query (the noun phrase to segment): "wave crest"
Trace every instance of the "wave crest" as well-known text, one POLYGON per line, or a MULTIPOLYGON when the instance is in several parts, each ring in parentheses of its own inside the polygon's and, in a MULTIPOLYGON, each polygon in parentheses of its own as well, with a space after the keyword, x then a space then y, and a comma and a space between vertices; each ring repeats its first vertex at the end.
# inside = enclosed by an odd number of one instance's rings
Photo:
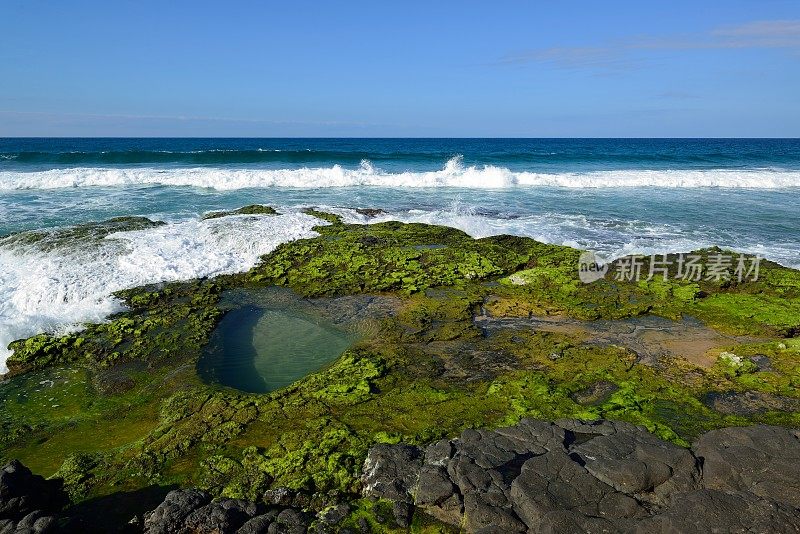
POLYGON ((638 187, 691 188, 708 187, 731 188, 775 189, 800 187, 800 171, 770 168, 742 170, 603 170, 588 172, 544 173, 512 170, 498 166, 465 166, 460 155, 447 161, 443 169, 432 171, 409 171, 393 173, 376 168, 369 160, 362 160, 359 168, 349 169, 337 164, 329 167, 309 167, 286 169, 203 167, 179 168, 108 168, 86 167, 37 171, 0 171, 0 190, 47 189, 82 187, 110 187, 148 185, 184 186, 225 190, 278 187, 291 188, 377 187, 394 188, 436 188, 440 187, 500 189, 516 187, 593 188, 625 188, 638 187))

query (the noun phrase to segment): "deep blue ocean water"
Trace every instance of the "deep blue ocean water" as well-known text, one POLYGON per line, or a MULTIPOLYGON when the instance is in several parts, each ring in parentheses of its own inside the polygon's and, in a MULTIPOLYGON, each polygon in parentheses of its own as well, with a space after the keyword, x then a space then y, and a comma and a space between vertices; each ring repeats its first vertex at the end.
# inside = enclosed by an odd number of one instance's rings
POLYGON ((594 250, 606 256, 688 250, 714 245, 755 253, 786 265, 800 267, 800 139, 85 139, 0 139, 0 236, 25 230, 50 229, 123 215, 141 215, 167 221, 169 225, 154 230, 115 235, 90 248, 84 243, 49 250, 22 247, 0 239, 0 365, 2 369, 4 342, 37 331, 57 329, 76 322, 101 319, 119 304, 109 297, 111 291, 151 281, 180 279, 245 269, 280 242, 309 235, 312 224, 299 210, 311 205, 340 212, 347 220, 369 222, 352 208, 379 208, 385 212, 373 220, 397 219, 454 225, 477 237, 507 232, 594 250), (252 203, 270 204, 286 215, 281 217, 233 222, 202 223, 198 217, 206 211, 233 208, 252 203))

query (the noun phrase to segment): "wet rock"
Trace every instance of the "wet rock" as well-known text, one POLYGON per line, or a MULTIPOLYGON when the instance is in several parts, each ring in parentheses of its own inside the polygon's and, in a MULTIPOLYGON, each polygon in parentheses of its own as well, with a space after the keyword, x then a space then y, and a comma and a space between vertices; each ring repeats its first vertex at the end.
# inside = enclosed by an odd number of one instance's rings
POLYGON ((619 389, 617 385, 611 382, 605 381, 598 381, 587 388, 573 394, 572 397, 577 403, 585 405, 597 404, 601 404, 610 398, 613 393, 619 389))
POLYGON ((25 516, 16 524, 14 532, 18 534, 25 533, 39 533, 56 532, 58 525, 55 516, 46 515, 43 511, 37 510, 25 516))
POLYGON ((275 520, 279 513, 279 510, 270 510, 264 514, 253 517, 247 521, 237 530, 237 534, 267 534, 269 527, 275 520))
POLYGON ((707 432, 694 443, 694 453, 703 458, 703 478, 705 486, 709 488, 732 491, 744 491, 800 509, 800 431, 770 426, 758 426, 726 428, 707 432))
POLYGON ((194 489, 186 489, 184 490, 174 490, 168 493, 163 502, 154 510, 144 515, 144 532, 151 534, 171 534, 181 531, 185 520, 191 513, 211 502, 211 496, 205 492, 194 489))
POLYGON ((144 532, 149 533, 190 534, 224 534, 228 533, 247 534, 289 534, 306 532, 311 519, 301 511, 286 507, 274 508, 265 511, 262 505, 240 499, 220 499, 212 501, 207 493, 194 489, 171 491, 158 507, 144 516, 144 532))
POLYGON ((211 212, 206 214, 202 217, 202 220, 207 220, 220 218, 235 215, 277 215, 278 213, 273 207, 255 204, 242 207, 235 210, 211 212))
POLYGON ((436 339, 449 339, 448 343, 439 343, 435 341, 421 348, 435 363, 438 369, 438 373, 442 378, 454 383, 469 383, 477 381, 491 380, 504 373, 521 367, 519 360, 509 353, 502 351, 481 349, 473 342, 456 341, 457 336, 468 338, 478 335, 478 331, 470 320, 458 322, 434 322, 428 325, 426 332, 416 334, 424 337, 429 336, 429 341, 436 339))
POLYGON ((304 534, 307 530, 309 522, 307 516, 297 510, 289 509, 285 509, 279 513, 275 520, 269 525, 268 534, 304 534))
POLYGON ((714 410, 727 415, 740 415, 749 416, 771 410, 791 412, 800 410, 800 399, 752 391, 739 392, 733 391, 725 392, 711 392, 704 396, 703 402, 714 410))
POLYGON ((414 509, 413 505, 405 502, 400 502, 398 501, 393 504, 392 514, 396 524, 402 528, 406 528, 410 526, 413 515, 414 509))
POLYGON ((750 356, 749 359, 756 367, 758 371, 772 371, 771 360, 768 356, 761 354, 750 356))
POLYGON ((17 460, 13 460, 0 469, 0 520, 6 520, 9 525, 17 524, 17 528, 22 529, 19 524, 28 525, 23 528, 33 528, 34 523, 41 519, 40 527, 46 523, 46 516, 57 513, 68 501, 62 489, 60 481, 50 481, 32 473, 27 467, 17 460))
POLYGON ((376 208, 358 208, 354 211, 368 218, 373 218, 379 215, 386 213, 384 210, 376 208))
MULTIPOLYGON (((406 445, 376 445, 368 452, 362 479, 364 496, 372 500, 387 499, 393 502, 390 514, 384 512, 378 519, 386 528, 409 528, 416 509, 466 532, 495 533, 536 532, 570 533, 575 532, 794 532, 800 528, 800 431, 765 426, 719 429, 700 436, 692 451, 661 440, 641 427, 622 422, 559 420, 554 423, 524 419, 514 426, 490 430, 465 430, 457 439, 437 441, 423 448, 406 445)), ((317 515, 315 520, 296 507, 282 505, 262 514, 255 504, 228 499, 211 502, 207 494, 194 490, 172 491, 157 509, 145 516, 145 532, 237 532, 243 534, 269 533, 336 532, 351 510, 345 503, 335 504, 317 515)), ((278 489, 267 492, 274 502, 295 502, 301 493, 278 489)), ((353 530, 370 532, 370 524, 361 516, 353 530)))

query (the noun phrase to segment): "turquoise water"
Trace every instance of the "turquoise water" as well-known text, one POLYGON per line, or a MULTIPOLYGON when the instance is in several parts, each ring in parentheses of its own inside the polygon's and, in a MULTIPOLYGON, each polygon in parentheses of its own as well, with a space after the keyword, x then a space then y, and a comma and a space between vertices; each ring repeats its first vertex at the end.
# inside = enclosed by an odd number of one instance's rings
POLYGON ((198 365, 198 372, 204 380, 248 392, 265 393, 284 387, 307 375, 324 367, 335 359, 356 339, 324 320, 295 310, 262 308, 247 306, 229 312, 220 323, 198 365))
POLYGON ((124 215, 140 215, 168 222, 163 227, 115 234, 96 243, 77 243, 49 251, 0 239, 0 373, 12 340, 44 331, 59 331, 87 321, 98 321, 121 308, 111 292, 151 282, 188 279, 246 270, 281 243, 315 235, 312 227, 320 222, 301 213, 302 207, 315 206, 341 214, 346 221, 364 223, 391 220, 451 225, 478 237, 507 233, 592 250, 606 257, 691 250, 714 245, 757 254, 788 266, 800 268, 800 140, 694 139, 0 139, 0 235, 27 230, 47 229, 124 215), (243 217, 200 221, 205 211, 234 208, 255 203, 271 204, 283 214, 275 217, 243 217), (353 208, 378 208, 384 212, 370 219, 353 208))
POLYGON ((0 144, 0 234, 134 214, 180 221, 206 211, 257 202, 285 206, 379 207, 396 218, 455 224, 476 235, 507 232, 598 250, 608 255, 683 249, 714 244, 763 254, 786 265, 800 264, 800 140, 515 139, 1 139, 0 144))

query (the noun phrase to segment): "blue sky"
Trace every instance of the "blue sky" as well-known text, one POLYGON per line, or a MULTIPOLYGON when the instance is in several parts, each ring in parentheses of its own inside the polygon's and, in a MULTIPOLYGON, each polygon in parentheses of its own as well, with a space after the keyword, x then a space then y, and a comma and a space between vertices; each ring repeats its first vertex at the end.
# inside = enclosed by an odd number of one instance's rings
POLYGON ((796 0, 629 2, 529 2, 496 0, 492 2, 322 2, 82 1, 0 0, 0 136, 431 136, 610 137, 800 136, 800 3, 796 0))

